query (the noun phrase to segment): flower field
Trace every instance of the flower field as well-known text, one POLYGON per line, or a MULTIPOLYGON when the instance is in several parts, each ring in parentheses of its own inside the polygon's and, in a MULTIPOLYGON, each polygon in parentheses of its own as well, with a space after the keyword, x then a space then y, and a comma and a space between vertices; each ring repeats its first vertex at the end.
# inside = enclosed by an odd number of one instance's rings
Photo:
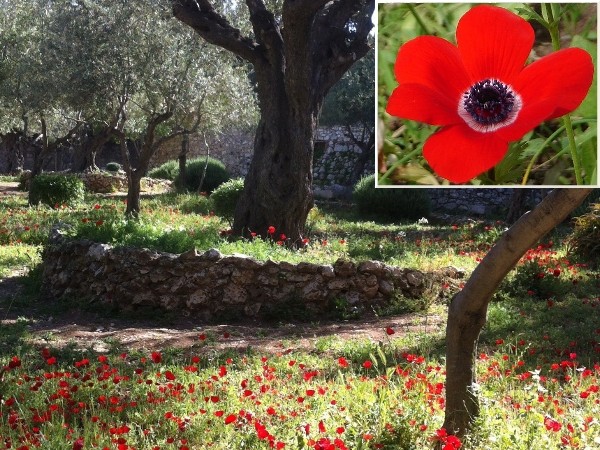
MULTIPOLYGON (((53 305, 40 305, 34 289, 24 289, 17 298, 0 298, 0 366, 2 371, 0 397, 0 449, 319 449, 423 449, 438 446, 443 449, 600 449, 600 276, 598 270, 569 258, 562 229, 526 254, 494 298, 478 349, 478 386, 482 410, 472 433, 461 441, 442 430, 445 391, 443 328, 433 333, 406 332, 391 316, 379 316, 382 339, 344 339, 331 333, 310 338, 311 348, 302 347, 293 333, 267 348, 251 347, 240 350, 229 344, 235 336, 235 326, 216 329, 200 324, 194 343, 185 348, 130 348, 114 341, 101 353, 91 346, 55 345, 50 337, 43 341, 29 329, 36 317, 28 312, 28 305, 43 307, 51 314, 53 305), (13 307, 22 315, 14 320, 4 320, 13 307)), ((119 199, 93 199, 78 207, 28 208, 22 200, 10 197, 0 206, 0 269, 4 277, 20 266, 36 267, 40 259, 38 251, 56 220, 72 224, 72 235, 93 238, 116 244, 146 245, 178 252, 181 245, 218 247, 222 252, 248 252, 260 259, 334 261, 338 258, 379 259, 398 265, 434 269, 450 264, 471 270, 506 226, 494 220, 436 224, 423 222, 396 225, 362 221, 349 212, 323 207, 310 213, 308 245, 298 252, 284 247, 275 229, 272 239, 234 242, 227 240, 227 223, 204 210, 190 196, 163 196, 146 202, 139 222, 123 221, 124 204, 119 199)), ((437 303, 421 314, 445 317, 446 303, 437 303)), ((39 273, 35 270, 21 280, 26 286, 35 285, 39 273)))

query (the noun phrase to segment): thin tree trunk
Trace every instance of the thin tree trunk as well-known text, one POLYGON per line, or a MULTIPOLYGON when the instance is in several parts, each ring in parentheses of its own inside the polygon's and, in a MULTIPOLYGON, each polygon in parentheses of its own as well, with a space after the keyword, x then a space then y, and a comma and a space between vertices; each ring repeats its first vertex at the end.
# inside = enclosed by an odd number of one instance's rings
POLYGON ((141 180, 144 172, 134 169, 128 174, 127 181, 128 179, 127 205, 125 214, 130 216, 137 217, 139 214, 140 210, 141 180))
POLYGON ((198 187, 198 193, 202 193, 202 188, 206 174, 210 156, 210 149, 205 135, 204 134, 204 139, 206 150, 206 154, 205 163, 198 187))
POLYGON ((449 308, 446 332, 446 405, 444 426, 448 432, 460 436, 464 435, 479 412, 475 375, 476 347, 478 336, 486 320, 487 308, 493 294, 500 283, 528 249, 535 245, 538 240, 562 222, 586 197, 593 189, 555 189, 531 211, 525 214, 506 232, 502 236, 477 267, 463 289, 453 299, 449 308))
POLYGON ((354 185, 361 177, 365 170, 365 167, 369 161, 374 159, 375 153, 375 129, 367 130, 367 126, 363 128, 363 137, 361 140, 357 140, 354 136, 350 127, 349 128, 348 132, 351 138, 361 150, 361 151, 356 160, 349 178, 349 184, 354 185), (364 135, 369 131, 369 137, 367 141, 364 140, 364 135))
POLYGON ((185 187, 186 169, 187 160, 187 156, 189 152, 189 136, 187 133, 182 136, 181 148, 180 153, 178 157, 179 169, 179 175, 178 182, 176 187, 178 191, 184 191, 185 187))

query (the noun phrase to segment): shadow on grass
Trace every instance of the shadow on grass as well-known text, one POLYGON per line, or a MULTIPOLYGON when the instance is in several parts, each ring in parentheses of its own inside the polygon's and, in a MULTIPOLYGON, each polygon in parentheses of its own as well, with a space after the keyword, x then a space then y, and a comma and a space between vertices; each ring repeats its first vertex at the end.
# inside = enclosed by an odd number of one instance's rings
MULTIPOLYGON (((526 295, 516 296, 493 302, 490 306, 487 323, 481 335, 480 344, 484 351, 498 347, 496 340, 501 339, 508 346, 508 350, 520 354, 524 362, 523 371, 533 371, 540 365, 551 363, 559 363, 565 360, 576 360, 579 365, 590 366, 600 359, 600 272, 589 272, 589 276, 575 285, 569 279, 558 282, 561 294, 547 299, 542 299, 526 295)), ((502 293, 496 297, 502 298, 502 293)), ((501 351, 507 351, 505 346, 501 351)))

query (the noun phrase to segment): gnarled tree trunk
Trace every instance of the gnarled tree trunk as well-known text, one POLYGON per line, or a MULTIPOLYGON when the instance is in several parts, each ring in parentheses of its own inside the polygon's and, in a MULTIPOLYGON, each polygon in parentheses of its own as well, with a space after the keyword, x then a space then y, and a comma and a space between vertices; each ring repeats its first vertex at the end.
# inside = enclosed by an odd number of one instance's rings
POLYGON ((286 235, 291 243, 301 245, 307 215, 313 204, 312 193, 312 172, 313 142, 317 119, 324 97, 328 91, 354 63, 365 55, 370 48, 367 42, 367 37, 373 25, 371 21, 375 0, 284 0, 279 21, 262 0, 245 0, 254 34, 246 37, 217 12, 209 0, 172 0, 173 12, 178 19, 192 27, 206 41, 229 50, 253 64, 256 75, 261 118, 255 135, 254 154, 241 199, 236 209, 233 227, 234 234, 249 236, 252 231, 266 237, 269 226, 274 226, 278 232, 286 235))
POLYGON ((468 429, 479 411, 477 393, 474 388, 475 378, 476 345, 478 337, 486 319, 488 305, 493 294, 503 279, 525 253, 530 248, 541 238, 567 218, 570 213, 581 204, 592 189, 555 189, 531 211, 523 215, 510 229, 506 231, 477 267, 462 290, 453 299, 449 308, 446 332, 446 403, 444 427, 450 433, 462 436, 468 429))

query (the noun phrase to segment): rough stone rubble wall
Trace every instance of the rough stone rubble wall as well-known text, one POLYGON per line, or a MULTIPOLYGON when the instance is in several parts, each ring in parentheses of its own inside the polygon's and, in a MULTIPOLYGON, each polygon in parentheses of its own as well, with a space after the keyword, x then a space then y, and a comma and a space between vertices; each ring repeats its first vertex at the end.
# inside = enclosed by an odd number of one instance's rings
POLYGON ((432 275, 413 270, 394 267, 375 261, 367 261, 359 264, 340 260, 332 265, 319 265, 307 263, 292 264, 284 262, 260 262, 244 255, 224 256, 216 250, 210 250, 200 255, 193 251, 178 255, 133 248, 116 247, 87 241, 70 241, 55 232, 43 255, 43 283, 45 293, 55 299, 66 297, 92 300, 124 310, 151 309, 174 311, 204 319, 223 317, 259 317, 286 304, 300 302, 307 312, 321 313, 329 310, 332 301, 342 301, 350 307, 365 308, 385 304, 399 295, 411 298, 420 298, 432 285, 432 275))
MULTIPOLYGON (((436 211, 444 210, 456 214, 472 214, 481 215, 492 214, 500 212, 504 213, 508 210, 514 189, 504 188, 440 188, 436 189, 429 189, 429 193, 432 204, 432 211, 436 211)), ((527 189, 527 205, 531 207, 540 202, 551 189, 527 189)))
MULTIPOLYGON (((323 154, 317 154, 314 163, 314 183, 319 186, 345 185, 360 151, 359 147, 345 134, 344 127, 339 126, 335 127, 319 127, 315 137, 316 148, 323 146, 323 154)), ((228 132, 215 136, 208 136, 206 142, 202 136, 192 136, 190 140, 190 149, 188 158, 192 158, 206 155, 207 142, 211 156, 223 162, 232 177, 244 177, 248 172, 253 153, 254 139, 254 131, 230 130, 228 132)), ((173 140, 159 149, 152 159, 151 166, 155 167, 169 160, 176 159, 179 155, 181 144, 179 140, 173 140)), ((365 173, 370 175, 374 170, 374 156, 372 157, 373 163, 366 168, 365 173)), ((356 136, 361 136, 362 129, 354 128, 353 131, 356 136)))

